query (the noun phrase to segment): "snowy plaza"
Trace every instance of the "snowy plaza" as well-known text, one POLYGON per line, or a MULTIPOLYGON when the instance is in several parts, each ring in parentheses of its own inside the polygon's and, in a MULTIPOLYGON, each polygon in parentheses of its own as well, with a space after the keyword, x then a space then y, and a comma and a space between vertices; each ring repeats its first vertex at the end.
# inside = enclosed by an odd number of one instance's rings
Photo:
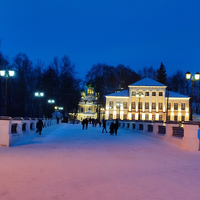
POLYGON ((189 152, 160 140, 144 135, 138 132, 119 128, 117 136, 112 136, 108 133, 102 133, 102 128, 89 126, 87 130, 82 130, 82 126, 78 124, 73 125, 64 123, 43 129, 41 137, 35 133, 24 138, 10 147, 11 148, 0 147, 0 200, 55 200, 59 199, 68 200, 145 200, 200 200, 199 186, 200 182, 200 156, 199 152, 189 152))

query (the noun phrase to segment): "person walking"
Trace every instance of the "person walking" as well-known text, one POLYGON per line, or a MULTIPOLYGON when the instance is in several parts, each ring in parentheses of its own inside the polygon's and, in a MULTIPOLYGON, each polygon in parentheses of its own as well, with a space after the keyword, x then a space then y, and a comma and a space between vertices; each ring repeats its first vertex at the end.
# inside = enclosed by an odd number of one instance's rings
POLYGON ((106 120, 104 119, 103 118, 102 123, 103 127, 102 132, 103 134, 105 129, 106 133, 107 133, 106 126, 106 120))
POLYGON ((114 122, 111 122, 110 129, 110 135, 113 135, 114 133, 114 125, 115 127, 114 122))
POLYGON ((86 129, 88 128, 88 119, 87 118, 85 119, 86 129))
POLYGON ((43 121, 40 119, 39 119, 36 125, 37 130, 39 133, 40 136, 41 134, 43 126, 44 128, 43 121))
POLYGON ((84 130, 85 123, 85 119, 83 119, 82 123, 82 127, 84 130))
POLYGON ((119 123, 117 118, 114 125, 115 136, 116 134, 117 136, 117 131, 119 127, 119 123))

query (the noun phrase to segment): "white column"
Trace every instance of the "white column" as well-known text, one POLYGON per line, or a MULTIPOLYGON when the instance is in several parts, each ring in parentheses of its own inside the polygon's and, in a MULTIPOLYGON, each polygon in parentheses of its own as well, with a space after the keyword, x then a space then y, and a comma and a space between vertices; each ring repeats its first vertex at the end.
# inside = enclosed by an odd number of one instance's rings
POLYGON ((149 96, 150 94, 149 99, 150 97, 149 106, 149 112, 153 111, 152 110, 152 91, 149 91, 149 96))
POLYGON ((145 92, 143 90, 143 101, 142 110, 144 113, 145 109, 145 92))
POLYGON ((166 107, 165 102, 166 104, 165 99, 165 90, 163 93, 163 111, 164 113, 166 111, 166 107))
POLYGON ((131 103, 132 91, 130 91, 130 95, 128 101, 128 111, 131 111, 131 103))
POLYGON ((156 112, 158 112, 158 91, 156 91, 156 112))
POLYGON ((136 97, 136 112, 138 112, 138 97, 136 97))

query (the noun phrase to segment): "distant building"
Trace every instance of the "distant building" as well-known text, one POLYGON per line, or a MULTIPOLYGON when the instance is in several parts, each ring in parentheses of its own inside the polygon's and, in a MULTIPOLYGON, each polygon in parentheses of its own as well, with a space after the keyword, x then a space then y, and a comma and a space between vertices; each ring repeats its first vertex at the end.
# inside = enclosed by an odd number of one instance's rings
POLYGON ((93 83, 89 83, 86 85, 87 91, 83 90, 81 92, 81 101, 80 99, 79 105, 77 119, 81 121, 86 118, 96 119, 97 117, 97 111, 96 113, 97 105, 97 98, 95 96, 93 83))
POLYGON ((106 95, 106 119, 115 119, 117 118, 123 120, 161 120, 165 121, 168 115, 168 120, 183 121, 189 121, 189 101, 190 97, 185 96, 178 93, 172 92, 169 91, 169 97, 166 88, 168 87, 156 81, 149 78, 145 78, 135 83, 130 85, 129 85, 127 90, 125 90, 112 94, 106 95), (168 111, 167 108, 167 101, 168 103, 168 111))

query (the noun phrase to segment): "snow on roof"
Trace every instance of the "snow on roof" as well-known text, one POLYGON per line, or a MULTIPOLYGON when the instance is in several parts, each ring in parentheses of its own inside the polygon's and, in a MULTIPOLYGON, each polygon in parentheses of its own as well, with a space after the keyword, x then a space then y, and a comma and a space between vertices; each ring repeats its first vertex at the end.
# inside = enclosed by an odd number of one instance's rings
POLYGON ((129 93, 128 89, 121 91, 107 95, 105 96, 116 96, 129 97, 129 93))
POLYGON ((164 84, 160 83, 159 82, 152 79, 145 77, 147 78, 145 78, 130 85, 131 86, 166 86, 164 84))
MULTIPOLYGON (((191 98, 189 97, 175 92, 169 91, 169 98, 191 98)), ((167 97, 167 92, 166 90, 165 96, 167 97)))

